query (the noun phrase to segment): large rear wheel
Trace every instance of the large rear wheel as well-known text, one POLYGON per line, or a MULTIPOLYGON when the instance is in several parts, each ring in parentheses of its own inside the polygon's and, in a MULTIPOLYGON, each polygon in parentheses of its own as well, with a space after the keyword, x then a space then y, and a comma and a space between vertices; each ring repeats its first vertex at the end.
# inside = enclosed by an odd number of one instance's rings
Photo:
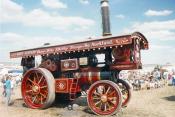
POLYGON ((21 90, 23 99, 26 105, 30 108, 37 109, 43 109, 48 107, 54 102, 55 98, 55 81, 53 75, 52 76, 51 72, 44 68, 34 68, 26 72, 23 78, 22 83, 21 90))
POLYGON ((117 85, 118 85, 121 91, 122 95, 122 107, 128 106, 126 105, 128 104, 130 100, 132 95, 131 96, 132 92, 132 88, 129 83, 122 79, 118 79, 117 81, 117 85))
POLYGON ((87 98, 88 104, 90 108, 95 114, 100 115, 112 115, 119 111, 121 108, 122 103, 122 99, 121 97, 122 95, 118 87, 114 82, 106 80, 101 80, 103 81, 98 81, 91 85, 90 89, 89 89, 87 98))

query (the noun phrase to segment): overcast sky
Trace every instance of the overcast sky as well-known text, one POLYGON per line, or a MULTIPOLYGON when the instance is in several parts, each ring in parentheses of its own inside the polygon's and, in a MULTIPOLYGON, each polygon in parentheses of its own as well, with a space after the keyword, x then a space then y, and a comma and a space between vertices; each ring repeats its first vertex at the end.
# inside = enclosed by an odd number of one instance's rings
MULTIPOLYGON (((14 61, 9 59, 9 52, 12 51, 42 46, 43 44, 48 42, 52 44, 59 44, 85 40, 90 37, 97 37, 102 35, 101 25, 100 4, 100 0, 0 0, 0 62, 14 61)), ((142 60, 144 64, 152 63, 157 64, 164 64, 168 62, 175 64, 175 0, 109 0, 110 4, 110 13, 112 34, 115 35, 128 34, 138 31, 144 34, 148 40, 150 44, 150 49, 142 52, 142 60)))

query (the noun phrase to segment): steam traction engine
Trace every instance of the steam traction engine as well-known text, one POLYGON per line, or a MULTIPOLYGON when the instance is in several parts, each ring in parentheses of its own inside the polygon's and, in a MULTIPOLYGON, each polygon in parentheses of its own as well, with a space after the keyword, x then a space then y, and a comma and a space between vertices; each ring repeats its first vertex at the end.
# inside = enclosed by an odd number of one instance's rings
POLYGON ((11 58, 15 58, 22 57, 21 64, 24 69, 24 75, 21 86, 22 96, 25 103, 28 107, 36 109, 40 109, 47 108, 56 100, 55 95, 60 95, 63 99, 73 100, 81 95, 81 91, 87 91, 87 101, 90 108, 95 114, 102 115, 111 115, 116 113, 122 107, 127 105, 130 99, 131 95, 131 88, 129 84, 125 81, 119 78, 119 71, 124 70, 138 69, 142 68, 140 49, 148 49, 148 42, 146 38, 140 33, 136 32, 132 34, 119 36, 111 36, 110 30, 108 8, 108 0, 102 0, 101 3, 102 16, 103 30, 103 37, 98 39, 88 40, 89 41, 68 44, 43 47, 26 50, 11 52, 10 55, 11 58), (42 60, 40 66, 35 66, 35 56, 41 56, 42 60), (102 62, 98 59, 104 58, 102 62))

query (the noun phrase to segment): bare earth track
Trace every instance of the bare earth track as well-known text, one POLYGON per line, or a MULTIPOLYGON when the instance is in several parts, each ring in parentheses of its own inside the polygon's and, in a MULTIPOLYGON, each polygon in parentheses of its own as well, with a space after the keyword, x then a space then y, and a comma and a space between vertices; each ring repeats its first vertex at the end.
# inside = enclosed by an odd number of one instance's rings
MULTIPOLYGON (((115 117, 165 117, 174 117, 175 115, 175 87, 171 86, 167 86, 163 88, 149 90, 135 91, 133 93, 131 101, 128 106, 128 107, 121 110, 121 112, 116 115, 112 116, 115 117)), ((21 100, 20 87, 17 87, 14 91, 15 95, 12 95, 12 102, 11 106, 7 107, 6 107, 4 103, 4 99, 1 95, 0 98, 0 113, 1 117, 52 117, 96 117, 88 108, 87 106, 79 106, 75 108, 71 111, 68 110, 65 104, 56 104, 49 108, 50 109, 42 110, 37 110, 26 108, 22 99, 21 100)), ((80 103, 83 105, 87 104, 85 103, 86 101, 81 98, 80 99, 75 101, 75 102, 80 103)), ((2 92, 2 88, 0 88, 0 92, 2 92)))

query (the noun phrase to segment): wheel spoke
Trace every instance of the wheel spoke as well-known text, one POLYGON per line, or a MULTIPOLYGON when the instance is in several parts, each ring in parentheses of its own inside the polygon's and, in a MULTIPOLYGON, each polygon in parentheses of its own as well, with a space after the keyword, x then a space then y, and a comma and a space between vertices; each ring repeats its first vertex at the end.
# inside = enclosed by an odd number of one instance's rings
POLYGON ((46 84, 45 86, 40 87, 40 89, 47 88, 46 84))
POLYGON ((32 101, 32 103, 34 103, 37 97, 37 94, 32 101))
POLYGON ((39 94, 44 97, 45 99, 46 97, 47 96, 42 93, 39 94))
POLYGON ((109 94, 108 95, 109 97, 113 95, 114 93, 115 95, 115 91, 113 91, 109 94))
POLYGON ((108 111, 110 108, 110 106, 108 102, 106 102, 106 103, 108 107, 108 111))
POLYGON ((109 97, 107 98, 111 101, 112 100, 116 100, 117 97, 109 97))
POLYGON ((28 80, 29 81, 33 84, 35 84, 34 80, 33 82, 29 77, 28 80))
POLYGON ((38 73, 36 71, 35 73, 37 80, 39 77, 38 78, 38 73))
POLYGON ((104 95, 106 91, 105 86, 106 85, 101 86, 103 87, 102 90, 103 88, 103 93, 104 95))
POLYGON ((39 85, 42 80, 43 78, 43 75, 38 82, 39 85))
POLYGON ((34 77, 33 82, 36 83, 36 79, 34 75, 34 77))
POLYGON ((94 100, 100 100, 102 98, 98 97, 93 97, 94 100))
POLYGON ((96 101, 95 106, 96 106, 101 103, 101 100, 97 102, 96 101))
POLYGON ((108 88, 105 94, 109 94, 108 93, 111 87, 108 87, 108 88))
POLYGON ((101 94, 96 91, 92 94, 95 94, 97 96, 101 96, 101 94))
POLYGON ((107 101, 113 105, 117 104, 116 103, 116 101, 107 101))
POLYGON ((102 110, 102 107, 103 103, 100 103, 99 109, 102 110))
POLYGON ((26 93, 32 92, 34 90, 27 90, 26 93))
POLYGON ((107 109, 107 106, 105 102, 104 107, 104 111, 108 110, 107 109))
POLYGON ((43 104, 43 99, 41 95, 41 104, 43 104))
POLYGON ((47 84, 45 83, 47 82, 45 78, 41 83, 41 85, 47 84))
POLYGON ((26 90, 31 90, 33 86, 33 85, 29 83, 25 84, 27 85, 26 90))

